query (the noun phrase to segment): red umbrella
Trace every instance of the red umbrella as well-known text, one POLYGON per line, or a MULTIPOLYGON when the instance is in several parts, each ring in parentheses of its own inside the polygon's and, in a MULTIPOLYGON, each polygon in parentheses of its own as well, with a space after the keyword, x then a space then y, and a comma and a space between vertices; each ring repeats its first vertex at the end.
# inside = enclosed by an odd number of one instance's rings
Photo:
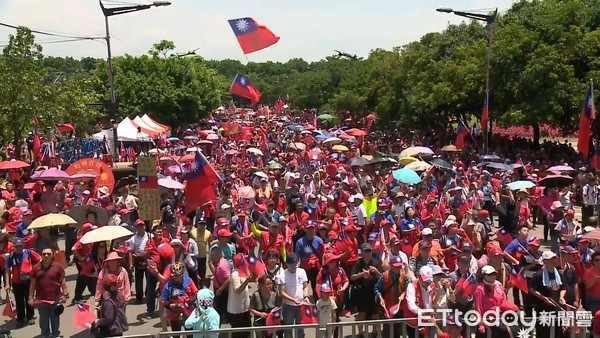
POLYGON ((8 160, 10 161, 6 161, 0 162, 0 170, 12 170, 24 168, 31 166, 27 163, 22 161, 16 160, 8 160))
POLYGON ((353 128, 346 130, 346 133, 353 136, 358 137, 362 136, 366 136, 367 132, 361 129, 356 128, 353 128))
POLYGON ((179 159, 179 162, 183 163, 188 162, 193 162, 195 158, 195 154, 193 153, 189 154, 187 154, 183 156, 179 159))

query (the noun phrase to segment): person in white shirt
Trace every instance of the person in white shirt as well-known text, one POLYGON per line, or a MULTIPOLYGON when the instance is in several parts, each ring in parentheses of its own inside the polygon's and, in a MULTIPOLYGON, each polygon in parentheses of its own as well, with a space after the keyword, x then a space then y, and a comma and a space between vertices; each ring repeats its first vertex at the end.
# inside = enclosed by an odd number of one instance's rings
POLYGON ((598 188, 596 184, 596 179, 592 176, 588 178, 588 183, 583 187, 582 192, 582 199, 583 203, 582 212, 582 223, 583 227, 589 225, 589 217, 593 216, 595 212, 595 208, 598 202, 598 188))
POLYGON ((142 300, 144 295, 144 290, 143 281, 146 269, 145 268, 147 261, 146 248, 146 244, 150 239, 150 235, 145 229, 145 222, 142 220, 135 220, 136 233, 130 238, 128 245, 131 248, 132 258, 134 265, 135 293, 136 300, 139 304, 142 300))
POLYGON ((356 225, 364 230, 368 221, 366 209, 362 202, 364 198, 362 194, 358 193, 350 198, 349 202, 354 204, 352 211, 356 218, 356 225))
POLYGON ((327 334, 323 329, 326 325, 331 323, 336 322, 336 318, 335 314, 337 309, 336 301, 331 298, 333 291, 330 285, 326 283, 321 285, 320 292, 320 298, 317 300, 316 305, 318 316, 318 323, 320 328, 317 332, 317 338, 325 338, 327 334))
MULTIPOLYGON (((234 256, 233 260, 236 270, 230 274, 230 286, 228 289, 227 313, 229 322, 232 328, 241 327, 251 327, 252 323, 250 309, 250 294, 248 286, 249 283, 256 281, 256 276, 252 275, 248 276, 248 268, 243 254, 239 253, 234 256)), ((235 338, 250 338, 250 332, 237 332, 230 335, 235 338)))
MULTIPOLYGON (((279 272, 275 279, 280 295, 283 299, 282 314, 282 325, 286 325, 301 324, 301 305, 310 303, 308 283, 308 279, 305 270, 298 267, 300 261, 298 256, 294 253, 290 253, 287 257, 286 261, 288 268, 279 272)), ((284 338, 292 338, 292 330, 288 330, 284 331, 284 338)), ((299 329, 297 338, 304 338, 304 331, 299 329)))
POLYGON ((419 271, 419 278, 416 280, 408 284, 406 290, 406 306, 404 316, 406 318, 416 319, 408 323, 407 328, 408 337, 412 337, 415 336, 415 331, 417 327, 417 319, 421 311, 432 311, 433 309, 434 288, 433 279, 433 269, 429 266, 423 266, 419 271), (417 293, 417 288, 419 289, 417 293))

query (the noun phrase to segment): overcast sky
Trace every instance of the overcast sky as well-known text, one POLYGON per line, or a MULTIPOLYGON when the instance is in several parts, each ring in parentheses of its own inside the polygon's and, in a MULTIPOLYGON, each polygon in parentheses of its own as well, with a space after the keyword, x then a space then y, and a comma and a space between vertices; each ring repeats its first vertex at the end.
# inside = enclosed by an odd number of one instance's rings
MULTIPOLYGON (((281 38, 278 43, 266 49, 247 55, 251 61, 285 61, 291 58, 300 57, 311 62, 332 54, 334 49, 365 57, 371 50, 377 48, 389 49, 416 40, 425 33, 442 30, 450 23, 458 23, 464 19, 451 14, 437 13, 435 9, 442 6, 465 10, 497 8, 503 12, 511 6, 512 0, 304 0, 300 1, 282 0, 171 0, 172 5, 111 17, 110 22, 113 55, 133 54, 138 55, 146 53, 154 43, 162 39, 175 41, 177 52, 183 53, 200 47, 197 53, 208 59, 234 59, 246 61, 226 20, 243 17, 252 17, 258 22, 268 27, 281 38)), ((0 22, 13 25, 23 25, 34 29, 69 34, 89 36, 104 36, 104 19, 97 0, 0 0, 0 22)), ((106 45, 102 42, 47 43, 43 44, 45 55, 81 57, 88 56, 106 58, 106 45)), ((0 44, 6 44, 8 37, 14 30, 2 27, 0 31, 0 44)), ((107 4, 124 3, 150 3, 143 0, 117 0, 109 2, 105 0, 107 4)), ((37 35, 37 41, 54 41, 58 39, 37 35)))

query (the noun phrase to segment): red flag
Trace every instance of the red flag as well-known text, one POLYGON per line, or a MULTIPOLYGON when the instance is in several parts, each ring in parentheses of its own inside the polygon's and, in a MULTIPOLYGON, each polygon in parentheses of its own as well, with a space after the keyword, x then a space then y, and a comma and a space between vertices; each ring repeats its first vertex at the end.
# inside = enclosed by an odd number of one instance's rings
MULTIPOLYGON (((281 309, 276 309, 278 310, 273 309, 268 315, 266 319, 266 326, 277 326, 281 325, 281 309)), ((268 331, 268 334, 270 335, 274 332, 272 331, 268 331)))
POLYGON ((318 312, 316 306, 315 306, 311 304, 309 305, 306 304, 301 306, 301 323, 304 324, 316 324, 318 321, 318 312))
POLYGON ((84 328, 90 328, 93 322, 97 319, 95 315, 90 311, 90 305, 86 303, 77 303, 75 307, 74 323, 77 327, 84 328))
POLYGON ((2 315, 9 318, 14 319, 17 317, 16 309, 16 305, 15 302, 12 297, 9 297, 7 302, 3 310, 2 315))
POLYGON ((518 289, 527 294, 529 293, 528 288, 527 281, 524 275, 524 271, 521 267, 521 270, 517 273, 515 269, 513 268, 511 272, 510 279, 510 281, 514 287, 518 288, 518 289))
POLYGON ((253 256, 249 256, 247 262, 248 268, 251 273, 256 276, 261 276, 265 274, 266 268, 264 262, 260 259, 253 256))
POLYGON ((465 279, 464 277, 459 280, 456 285, 455 290, 458 292, 456 293, 461 292, 464 297, 466 297, 474 295, 477 285, 477 283, 475 275, 471 274, 467 277, 465 279))
POLYGON ((456 137, 455 145, 457 149, 462 149, 464 146, 464 141, 465 137, 469 134, 469 131, 462 121, 459 121, 458 125, 458 129, 456 137))
POLYGON ((194 161, 191 166, 190 171, 187 175, 187 181, 185 191, 186 211, 192 211, 210 201, 217 199, 213 186, 211 185, 220 181, 220 177, 208 162, 204 156, 200 151, 197 151, 194 161))
POLYGON ((254 86, 250 80, 241 74, 237 74, 230 88, 230 94, 236 95, 247 98, 250 100, 253 106, 257 104, 260 100, 261 94, 259 90, 254 86))
POLYGON ((253 19, 249 17, 234 19, 228 20, 229 23, 237 39, 244 54, 249 54, 268 47, 278 42, 280 38, 272 33, 267 27, 260 25, 253 19))
POLYGON ((579 127, 578 136, 578 141, 577 148, 580 153, 582 153, 585 158, 589 157, 590 148, 589 150, 590 139, 592 132, 591 128, 593 120, 595 119, 595 108, 593 90, 593 84, 590 84, 582 110, 579 127))
POLYGON ((62 124, 57 124, 56 127, 59 133, 63 133, 71 131, 71 132, 75 132, 75 130, 74 126, 70 123, 64 123, 62 124))
POLYGON ((483 132, 487 131, 487 126, 489 115, 489 110, 488 97, 489 93, 490 92, 486 91, 485 99, 483 108, 482 112, 481 123, 481 128, 483 132))
POLYGON ((38 131, 39 123, 39 122, 36 116, 34 116, 33 119, 34 128, 33 129, 33 147, 32 152, 33 150, 34 159, 39 159, 41 154, 41 143, 38 131))

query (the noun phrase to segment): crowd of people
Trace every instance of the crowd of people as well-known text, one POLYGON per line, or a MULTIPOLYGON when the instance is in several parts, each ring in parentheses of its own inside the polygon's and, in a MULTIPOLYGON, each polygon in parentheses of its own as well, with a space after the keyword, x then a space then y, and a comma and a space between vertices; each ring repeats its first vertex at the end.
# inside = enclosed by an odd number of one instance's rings
MULTIPOLYGON (((5 285, 15 304, 18 326, 35 325, 35 308, 43 337, 60 337, 60 316, 73 291, 71 304, 99 309, 91 330, 98 336, 120 336, 128 330, 127 303, 145 304, 147 318, 159 318, 163 331, 194 330, 198 332, 218 329, 227 322, 233 328, 270 325, 278 320, 284 325, 305 324, 308 310, 320 326, 354 316, 357 321, 387 318, 407 318, 407 334, 457 338, 465 334, 465 318, 451 316, 440 322, 445 309, 488 314, 491 310, 521 312, 529 318, 536 312, 589 311, 592 317, 580 319, 590 324, 600 308, 600 252, 595 252, 596 240, 589 239, 597 225, 599 185, 593 173, 579 169, 580 162, 561 173, 564 180, 545 183, 556 174, 547 170, 551 163, 533 153, 507 159, 479 160, 473 152, 418 151, 403 163, 381 155, 382 141, 367 135, 368 130, 333 129, 319 131, 311 124, 281 119, 269 126, 257 118, 245 138, 231 133, 231 122, 210 122, 192 133, 202 139, 213 133, 218 139, 199 146, 222 180, 214 186, 217 198, 188 213, 183 191, 174 190, 161 194, 161 219, 138 220, 138 185, 123 187, 111 195, 107 188, 90 183, 76 190, 77 183, 46 181, 5 183, 2 191, 0 249, 5 285), (106 223, 94 212, 86 213, 86 221, 76 227, 27 229, 33 220, 46 214, 65 212, 79 205, 94 205, 107 211, 106 223), (127 226, 133 237, 83 244, 81 238, 89 232, 104 226, 127 226), (409 183, 394 173, 412 160, 434 163, 416 174, 420 181, 409 183), (76 290, 68 290, 64 275, 67 263, 77 266, 76 290), (425 320, 436 324, 428 328, 417 325, 423 312, 431 313, 425 320), (65 235, 65 251, 58 249, 59 232, 65 235), (575 220, 575 207, 582 205, 582 220, 575 220), (543 228, 541 239, 529 234, 538 227, 543 228), (512 183, 530 182, 529 187, 514 189, 512 183), (86 288, 92 299, 86 304, 86 288), (251 146, 264 151, 248 151, 251 146)), ((184 183, 190 165, 173 160, 157 160, 159 174, 184 183)), ((487 326, 482 321, 471 328, 478 336, 513 337, 515 327, 487 326)), ((557 323, 536 322, 536 336, 567 337, 570 328, 557 323)), ((293 331, 282 327, 279 331, 258 333, 259 337, 292 336, 293 331)), ((364 337, 377 333, 377 327, 359 326, 358 333, 364 337)), ((177 141, 163 143, 164 151, 172 153, 177 141)), ((250 332, 238 331, 234 337, 250 337, 250 332)), ((395 336, 401 336, 401 326, 394 326, 395 336)))

